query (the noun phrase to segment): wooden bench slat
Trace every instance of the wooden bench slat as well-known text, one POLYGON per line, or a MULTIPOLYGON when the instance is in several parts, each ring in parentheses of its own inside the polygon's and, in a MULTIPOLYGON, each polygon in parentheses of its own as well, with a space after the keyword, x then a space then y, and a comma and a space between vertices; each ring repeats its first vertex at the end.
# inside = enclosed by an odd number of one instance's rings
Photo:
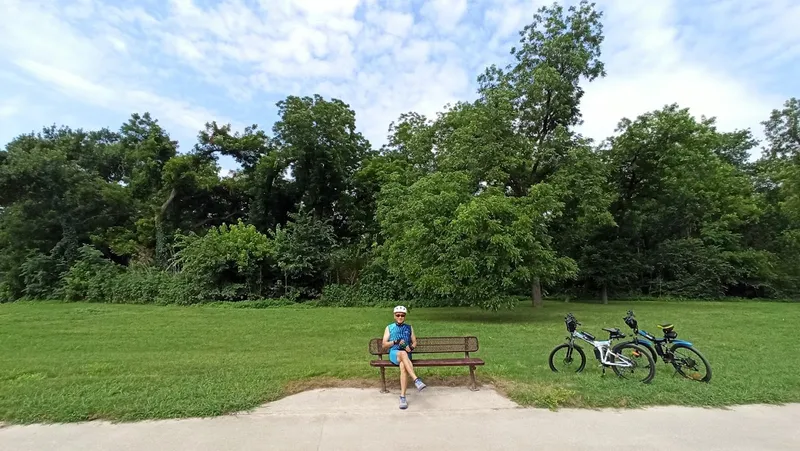
MULTIPOLYGON (((459 359, 426 359, 412 360, 412 362, 415 367, 433 366, 480 366, 486 364, 483 360, 475 358, 463 358, 459 359)), ((390 367, 395 366, 390 360, 372 360, 369 365, 376 367, 390 367)))
MULTIPOLYGON (((417 347, 413 350, 414 354, 429 353, 455 353, 476 352, 479 350, 479 346, 477 337, 471 336, 463 337, 418 337, 417 342, 417 347)), ((382 349, 382 338, 373 338, 369 344, 369 352, 373 355, 383 355, 388 354, 388 350, 382 349)))

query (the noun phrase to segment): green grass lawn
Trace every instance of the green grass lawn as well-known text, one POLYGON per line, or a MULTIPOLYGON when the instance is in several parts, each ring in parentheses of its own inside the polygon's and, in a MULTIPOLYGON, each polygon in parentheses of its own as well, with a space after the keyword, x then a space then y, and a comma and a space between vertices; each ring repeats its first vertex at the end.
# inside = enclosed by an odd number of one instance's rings
MULTIPOLYGON (((0 421, 12 423, 76 421, 94 419, 128 420, 213 415, 251 408, 298 390, 321 385, 352 384, 379 389, 379 370, 369 367, 368 340, 381 335, 391 318, 391 309, 361 308, 285 308, 255 309, 47 303, 0 304, 0 421)), ((477 335, 481 348, 475 355, 488 363, 477 370, 479 383, 494 382, 514 400, 528 406, 630 407, 659 404, 716 406, 747 403, 800 402, 800 360, 794 340, 800 323, 800 305, 785 303, 691 303, 631 302, 602 305, 548 302, 540 311, 521 304, 516 310, 494 313, 471 309, 413 309, 408 317, 418 336, 477 335), (548 353, 567 336, 562 317, 571 310, 586 330, 604 338, 602 327, 617 327, 629 333, 621 317, 632 307, 642 328, 657 333, 656 323, 672 321, 681 339, 691 340, 713 365, 713 380, 708 385, 673 377, 671 367, 658 362, 656 379, 649 385, 617 379, 610 370, 603 378, 591 351, 583 374, 553 374, 547 366, 548 353)), ((419 368, 418 374, 432 384, 468 383, 468 368, 419 368)), ((396 388, 398 371, 391 369, 386 376, 396 388)))

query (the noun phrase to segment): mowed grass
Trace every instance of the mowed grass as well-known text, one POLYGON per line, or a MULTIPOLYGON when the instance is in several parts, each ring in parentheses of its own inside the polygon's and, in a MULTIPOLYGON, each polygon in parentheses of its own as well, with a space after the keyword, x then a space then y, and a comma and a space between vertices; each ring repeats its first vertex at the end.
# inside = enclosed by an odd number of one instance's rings
MULTIPOLYGON (((394 394, 379 395, 379 370, 369 367, 368 339, 379 336, 391 319, 391 310, 374 308, 283 308, 255 309, 60 303, 18 303, 0 305, 0 421, 9 423, 66 422, 96 419, 125 420, 216 415, 245 410, 305 388, 323 385, 355 385, 375 388, 376 396, 396 396, 398 373, 394 368, 386 372, 394 394)), ((613 302, 609 305, 548 302, 538 311, 523 303, 516 310, 493 313, 472 309, 411 309, 409 319, 418 336, 478 335, 481 349, 473 355, 487 362, 476 371, 480 383, 493 382, 513 400, 526 406, 631 407, 650 405, 720 406, 747 403, 779 403, 800 401, 800 356, 794 343, 800 321, 800 305, 787 303, 613 302), (546 363, 551 348, 565 340, 564 314, 573 312, 586 330, 603 339, 602 327, 617 327, 628 333, 622 318, 632 307, 642 328, 657 333, 656 323, 673 321, 680 338, 692 341, 711 363, 714 377, 709 385, 674 377, 672 368, 659 361, 656 377, 650 385, 617 379, 609 369, 605 378, 587 346, 587 368, 582 374, 553 374, 546 363)), ((418 374, 431 384, 468 384, 468 368, 418 368, 418 374)))

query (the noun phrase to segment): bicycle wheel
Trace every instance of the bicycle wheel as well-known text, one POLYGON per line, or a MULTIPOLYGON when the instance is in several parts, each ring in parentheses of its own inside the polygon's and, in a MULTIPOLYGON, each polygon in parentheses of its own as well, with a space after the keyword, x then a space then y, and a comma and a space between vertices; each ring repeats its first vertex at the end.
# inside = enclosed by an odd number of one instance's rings
POLYGON ((658 361, 658 356, 656 351, 653 345, 650 344, 642 341, 637 342, 639 343, 635 343, 646 348, 650 353, 655 363, 659 362, 658 361))
POLYGON ((572 344, 572 352, 570 352, 570 347, 568 343, 564 343, 555 347, 551 352, 548 359, 550 368, 554 372, 559 372, 555 364, 558 363, 565 365, 565 371, 580 372, 585 368, 586 358, 584 351, 577 345, 572 344))
MULTIPOLYGON (((633 375, 635 371, 639 371, 644 375, 638 378, 643 383, 650 383, 655 375, 655 362, 650 353, 645 347, 631 342, 627 342, 616 345, 612 351, 634 365, 630 367, 624 367, 615 365, 611 365, 615 373, 620 377, 634 379, 633 375)), ((616 361, 616 357, 610 354, 609 358, 612 362, 616 361)))
POLYGON ((685 344, 675 344, 670 349, 673 355, 672 364, 678 373, 687 379, 694 380, 701 382, 710 382, 712 375, 711 366, 705 357, 698 351, 694 348, 685 344), (705 376, 702 375, 702 370, 705 370, 705 376))
POLYGON ((614 346, 612 349, 614 352, 618 352, 615 350, 625 343, 631 343, 636 344, 644 348, 649 352, 652 357, 654 362, 657 363, 658 361, 658 355, 654 347, 650 344, 646 342, 640 341, 635 341, 631 340, 631 341, 622 342, 614 346))

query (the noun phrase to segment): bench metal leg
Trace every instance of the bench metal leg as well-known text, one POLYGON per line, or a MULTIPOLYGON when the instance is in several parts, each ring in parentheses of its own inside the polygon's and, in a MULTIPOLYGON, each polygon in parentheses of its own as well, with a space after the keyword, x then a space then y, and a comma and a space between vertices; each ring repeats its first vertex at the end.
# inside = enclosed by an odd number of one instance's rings
POLYGON ((385 367, 381 367, 380 370, 381 377, 382 387, 381 393, 389 393, 389 392, 386 387, 385 371, 385 367))
POLYGON ((474 366, 470 366, 470 371, 471 383, 470 390, 473 391, 478 391, 478 390, 475 377, 475 368, 474 366))

